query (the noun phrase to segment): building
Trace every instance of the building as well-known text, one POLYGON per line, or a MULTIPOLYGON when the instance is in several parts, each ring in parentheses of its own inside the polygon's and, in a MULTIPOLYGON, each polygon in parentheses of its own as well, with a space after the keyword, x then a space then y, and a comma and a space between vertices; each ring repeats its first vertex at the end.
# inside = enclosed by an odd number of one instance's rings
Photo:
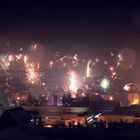
POLYGON ((81 126, 90 125, 93 123, 93 113, 89 111, 89 108, 87 107, 55 107, 39 106, 23 106, 24 109, 31 112, 36 112, 37 115, 42 117, 44 124, 45 127, 51 127, 58 126, 69 127, 69 125, 72 125, 74 127, 78 127, 79 123, 81 126))
POLYGON ((117 108, 120 108, 120 103, 115 101, 107 101, 101 100, 103 101, 90 101, 90 107, 89 105, 90 109, 91 110, 95 113, 102 113, 111 112, 117 108))
POLYGON ((128 100, 129 104, 132 104, 130 105, 135 104, 140 104, 140 94, 138 93, 128 93, 128 100))
POLYGON ((98 121, 109 122, 120 122, 118 123, 124 122, 129 123, 140 122, 140 106, 138 105, 134 106, 124 107, 114 110, 113 112, 105 113, 101 114, 98 119, 98 121))
POLYGON ((43 119, 45 123, 45 127, 50 126, 57 126, 62 125, 66 127, 70 127, 70 123, 72 127, 80 127, 77 125, 81 124, 79 125, 83 127, 89 125, 91 125, 93 122, 93 114, 90 112, 85 112, 87 113, 77 114, 72 113, 58 114, 56 116, 56 112, 55 114, 46 114, 45 118, 43 119))

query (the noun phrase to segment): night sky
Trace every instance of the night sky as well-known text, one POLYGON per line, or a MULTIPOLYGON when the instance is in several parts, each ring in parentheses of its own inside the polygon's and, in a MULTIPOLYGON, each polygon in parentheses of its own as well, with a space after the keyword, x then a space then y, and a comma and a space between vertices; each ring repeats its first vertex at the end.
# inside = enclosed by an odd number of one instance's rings
POLYGON ((15 50, 21 47, 26 48, 34 42, 42 44, 46 49, 50 49, 54 51, 58 50, 67 53, 78 53, 82 55, 105 55, 111 51, 116 51, 122 48, 127 47, 132 48, 138 52, 140 44, 140 3, 133 1, 122 2, 124 1, 105 1, 97 0, 99 1, 81 0, 69 0, 65 1, 52 0, 44 2, 39 1, 37 2, 33 1, 27 2, 29 1, 18 1, 0 2, 0 37, 1 51, 10 50, 15 50))

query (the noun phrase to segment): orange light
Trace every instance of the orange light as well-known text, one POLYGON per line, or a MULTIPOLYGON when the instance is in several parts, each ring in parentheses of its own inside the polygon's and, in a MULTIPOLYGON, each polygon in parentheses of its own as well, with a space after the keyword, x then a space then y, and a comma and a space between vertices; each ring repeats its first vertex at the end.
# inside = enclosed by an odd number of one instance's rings
POLYGON ((76 98, 76 94, 74 92, 73 94, 72 92, 71 97, 75 99, 76 98))
POLYGON ((46 128, 52 128, 52 125, 46 125, 46 128))
POLYGON ((20 97, 17 97, 17 100, 20 100, 20 97))
POLYGON ((85 97, 86 96, 84 92, 83 94, 82 92, 81 97, 85 97))
POLYGON ((79 124, 76 122, 74 122, 74 125, 77 126, 79 124))
POLYGON ((109 101, 113 101, 114 100, 112 96, 110 96, 109 99, 109 101))
POLYGON ((131 104, 139 104, 139 99, 137 98, 133 100, 131 104))
POLYGON ((53 67, 54 63, 55 62, 51 61, 49 63, 51 69, 53 67))

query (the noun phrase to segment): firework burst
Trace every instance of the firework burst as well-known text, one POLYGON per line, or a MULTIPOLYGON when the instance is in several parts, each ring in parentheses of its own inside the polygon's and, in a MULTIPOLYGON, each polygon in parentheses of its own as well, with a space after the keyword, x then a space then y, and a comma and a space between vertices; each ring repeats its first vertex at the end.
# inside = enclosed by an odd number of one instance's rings
POLYGON ((91 70, 90 66, 92 62, 90 59, 87 64, 86 75, 87 78, 91 77, 91 70))
POLYGON ((8 70, 10 66, 9 56, 7 54, 4 54, 0 55, 0 69, 4 71, 8 70))
POLYGON ((69 78, 70 82, 69 88, 71 92, 76 93, 78 88, 78 83, 76 74, 72 71, 70 74, 70 80, 69 78))
POLYGON ((103 78, 100 83, 101 90, 102 89, 105 91, 110 88, 110 80, 107 78, 103 78))

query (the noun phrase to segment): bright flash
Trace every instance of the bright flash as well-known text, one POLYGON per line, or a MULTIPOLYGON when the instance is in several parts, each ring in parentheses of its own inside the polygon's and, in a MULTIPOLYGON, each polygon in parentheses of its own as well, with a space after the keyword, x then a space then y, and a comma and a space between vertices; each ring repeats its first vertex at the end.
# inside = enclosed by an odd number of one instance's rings
POLYGON ((9 55, 8 58, 9 62, 14 61, 14 56, 13 55, 9 55))
POLYGON ((70 91, 74 92, 72 93, 76 93, 76 92, 78 88, 77 76, 76 75, 74 72, 71 72, 70 75, 70 80, 69 78, 70 82, 70 86, 69 87, 70 91))
POLYGON ((37 48, 37 44, 35 44, 31 46, 31 51, 35 51, 37 48))
POLYGON ((28 58, 26 54, 23 59, 24 60, 24 64, 27 64, 28 58))
POLYGON ((109 101, 113 101, 114 99, 111 95, 109 98, 109 101))
POLYGON ((123 56, 120 52, 117 57, 118 57, 119 61, 123 61, 123 56))
POLYGON ((106 78, 103 78, 101 81, 100 86, 103 90, 107 90, 110 86, 110 80, 106 78))
POLYGON ((87 64, 86 75, 86 76, 88 79, 91 75, 91 70, 90 65, 92 62, 90 59, 87 64))
POLYGON ((52 69, 54 62, 52 61, 49 62, 50 68, 51 69, 52 69))
POLYGON ((125 84, 124 88, 123 86, 124 91, 130 91, 131 89, 131 85, 132 87, 133 83, 128 83, 130 84, 125 84))
POLYGON ((17 60, 17 61, 21 59, 22 58, 22 54, 17 54, 19 55, 15 55, 15 56, 17 60))

